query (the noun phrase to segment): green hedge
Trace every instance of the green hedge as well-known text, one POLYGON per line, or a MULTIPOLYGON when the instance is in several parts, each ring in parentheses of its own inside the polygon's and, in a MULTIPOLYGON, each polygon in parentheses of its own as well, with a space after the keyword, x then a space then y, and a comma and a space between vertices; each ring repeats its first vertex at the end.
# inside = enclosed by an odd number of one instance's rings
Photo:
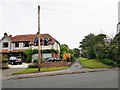
POLYGON ((104 59, 100 60, 101 62, 107 65, 109 65, 113 67, 117 67, 117 63, 116 62, 109 59, 104 59))

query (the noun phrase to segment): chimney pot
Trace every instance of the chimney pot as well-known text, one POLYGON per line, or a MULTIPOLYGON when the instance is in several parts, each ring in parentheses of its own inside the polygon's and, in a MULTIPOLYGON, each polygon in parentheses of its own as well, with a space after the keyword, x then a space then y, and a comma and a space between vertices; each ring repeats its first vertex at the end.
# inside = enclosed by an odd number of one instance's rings
POLYGON ((7 36, 7 33, 4 33, 4 36, 7 36))

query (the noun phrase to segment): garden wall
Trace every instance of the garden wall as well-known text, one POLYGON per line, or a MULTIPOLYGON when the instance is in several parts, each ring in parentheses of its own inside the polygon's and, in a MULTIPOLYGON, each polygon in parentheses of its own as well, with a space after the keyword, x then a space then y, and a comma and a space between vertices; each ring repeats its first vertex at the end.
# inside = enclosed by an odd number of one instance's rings
MULTIPOLYGON (((57 67, 64 66, 68 66, 68 63, 67 62, 63 62, 59 61, 60 62, 43 62, 41 65, 41 67, 57 67)), ((34 62, 34 64, 35 64, 35 63, 34 62)))

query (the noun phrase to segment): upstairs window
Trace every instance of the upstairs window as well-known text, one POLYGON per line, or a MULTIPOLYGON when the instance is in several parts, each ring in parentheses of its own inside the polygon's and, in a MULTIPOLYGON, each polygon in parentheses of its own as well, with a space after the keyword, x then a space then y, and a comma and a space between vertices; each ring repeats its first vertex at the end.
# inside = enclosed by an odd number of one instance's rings
POLYGON ((19 47, 19 43, 17 41, 15 44, 15 47, 19 47))
POLYGON ((3 48, 8 48, 8 42, 3 42, 3 48))
POLYGON ((23 47, 29 47, 29 42, 24 42, 23 45, 23 47))
POLYGON ((38 40, 37 36, 34 40, 34 45, 37 46, 38 46, 38 40))
POLYGON ((48 46, 49 41, 50 43, 50 38, 46 37, 44 38, 43 39, 43 44, 44 46, 48 46))

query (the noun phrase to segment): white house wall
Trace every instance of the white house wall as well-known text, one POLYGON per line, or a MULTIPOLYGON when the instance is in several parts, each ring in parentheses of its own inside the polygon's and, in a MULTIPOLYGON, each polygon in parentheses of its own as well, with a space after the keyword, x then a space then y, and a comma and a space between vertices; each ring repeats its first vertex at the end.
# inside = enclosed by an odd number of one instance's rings
POLYGON ((19 47, 15 47, 15 43, 13 43, 13 47, 15 48, 12 49, 18 50, 25 49, 29 49, 31 47, 23 47, 23 42, 20 42, 19 45, 19 47))
POLYGON ((1 53, 2 49, 8 49, 6 50, 10 51, 10 47, 11 49, 10 44, 11 43, 9 39, 5 38, 0 42, 0 51, 1 53), (4 42, 8 42, 8 47, 7 48, 3 48, 3 44, 4 42))
POLYGON ((60 51, 60 47, 58 43, 56 41, 53 46, 54 49, 60 51))
MULTIPOLYGON (((42 45, 42 47, 40 45, 40 50, 42 48, 42 50, 51 49, 53 48, 53 45, 50 45, 46 46, 42 45)), ((32 49, 38 49, 38 46, 32 46, 32 49)))

